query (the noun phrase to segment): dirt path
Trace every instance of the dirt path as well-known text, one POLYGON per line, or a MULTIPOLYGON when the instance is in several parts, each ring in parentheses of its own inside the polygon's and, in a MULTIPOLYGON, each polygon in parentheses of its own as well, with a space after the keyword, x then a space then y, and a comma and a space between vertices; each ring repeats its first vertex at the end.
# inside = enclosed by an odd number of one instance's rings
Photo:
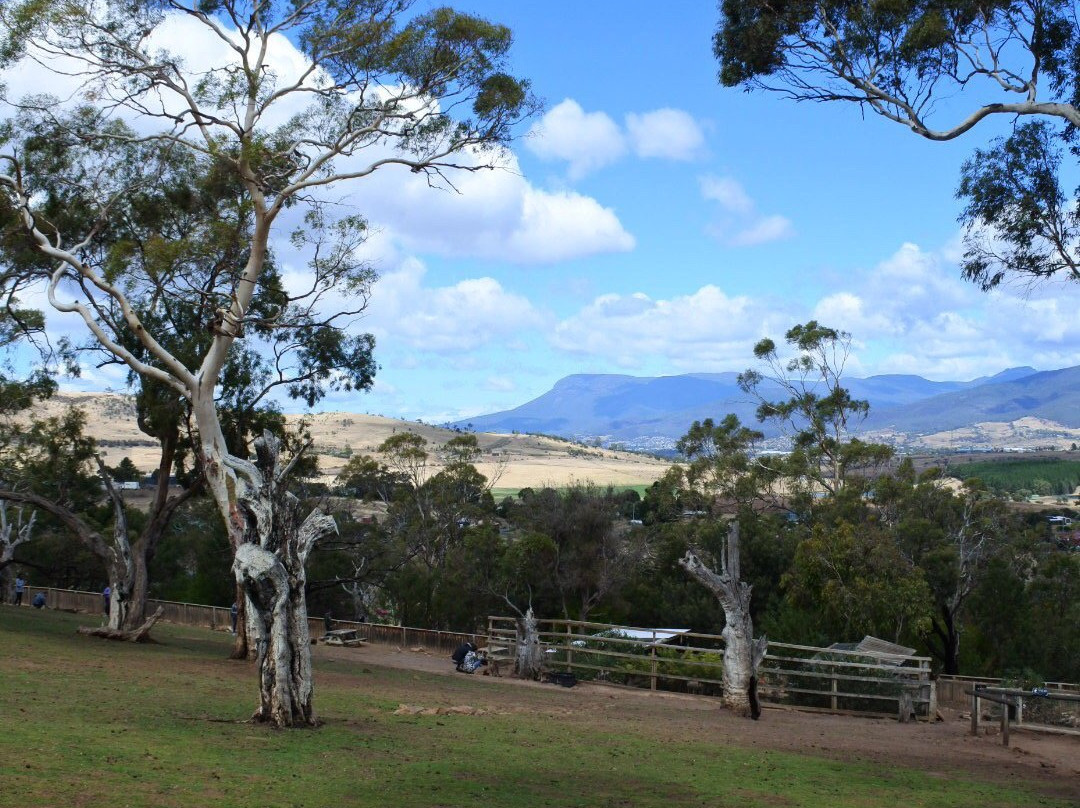
MULTIPOLYGON (((759 722, 739 719, 722 709, 716 699, 672 693, 659 693, 587 683, 570 688, 506 678, 472 676, 470 682, 470 706, 498 712, 526 711, 549 715, 560 721, 580 722, 614 732, 647 722, 650 734, 660 738, 687 739, 814 755, 829 758, 921 770, 943 778, 959 774, 990 782, 1026 781, 1053 795, 1080 802, 1080 737, 1050 735, 1026 731, 1013 732, 1009 749, 1002 746, 998 734, 975 737, 968 735, 969 723, 956 712, 945 711, 945 722, 901 724, 893 720, 802 712, 786 708, 767 708, 759 722)), ((456 672, 445 654, 375 645, 358 648, 336 648, 318 645, 314 657, 374 666, 426 672, 461 680, 444 693, 421 688, 417 695, 423 706, 459 706, 464 675, 456 672)))

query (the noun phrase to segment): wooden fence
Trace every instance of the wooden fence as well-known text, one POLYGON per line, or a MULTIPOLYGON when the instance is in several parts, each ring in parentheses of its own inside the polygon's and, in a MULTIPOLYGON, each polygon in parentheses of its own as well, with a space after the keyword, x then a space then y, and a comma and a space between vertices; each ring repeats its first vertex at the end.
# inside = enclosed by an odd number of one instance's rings
MULTIPOLYGON (((1006 681, 999 678, 976 677, 940 674, 937 678, 937 690, 938 704, 957 709, 966 709, 970 707, 971 696, 966 693, 978 686, 998 688, 1006 687, 1006 681)), ((1080 684, 1060 682, 1046 682, 1044 686, 1049 690, 1056 692, 1080 694, 1080 684)))
MULTIPOLYGON (((334 629, 355 628, 366 641, 405 647, 421 647, 449 652, 465 641, 479 642, 483 635, 404 627, 395 625, 354 622, 334 619, 331 624, 334 629)), ((231 608, 149 599, 147 610, 151 613, 159 607, 163 608, 163 621, 184 625, 199 626, 219 630, 232 630, 231 608)), ((104 601, 101 593, 29 586, 23 602, 27 606, 38 592, 45 592, 47 608, 86 613, 104 613, 104 601)), ((309 630, 312 637, 321 637, 326 631, 324 618, 309 617, 309 630)))
MULTIPOLYGON (((856 652, 772 642, 759 673, 759 691, 764 702, 842 711, 891 713, 905 689, 910 692, 920 716, 932 715, 938 704, 964 710, 971 702, 967 691, 977 684, 1000 688, 1003 680, 943 675, 931 682, 928 657, 871 658, 856 652)), ((578 621, 554 620, 541 622, 547 669, 573 672, 576 677, 639 687, 713 695, 722 693, 722 636, 687 632, 679 634, 675 644, 663 641, 669 632, 578 621), (618 634, 628 630, 653 633, 639 640, 618 634)), ((332 629, 353 628, 368 642, 449 652, 465 641, 488 645, 496 657, 512 661, 516 642, 513 618, 490 616, 486 635, 332 619, 332 629)), ((150 599, 149 609, 164 608, 164 621, 221 630, 231 630, 230 608, 150 599)), ((45 592, 47 608, 88 613, 103 613, 104 603, 101 593, 28 586, 23 602, 27 606, 38 592, 45 592)), ((1049 682, 1045 686, 1053 692, 1080 693, 1080 684, 1049 682)), ((310 635, 320 638, 326 631, 324 619, 309 617, 310 635)))
MULTIPOLYGON (((577 679, 593 679, 623 685, 721 696, 723 637, 683 631, 673 636, 667 631, 577 621, 551 620, 539 622, 546 669, 573 673, 577 679)), ((928 657, 896 656, 771 642, 759 672, 759 694, 764 703, 784 704, 842 712, 897 714, 903 693, 910 693, 916 712, 925 718, 936 712, 936 694, 928 657)), ((513 618, 490 616, 488 630, 489 651, 498 659, 513 660, 517 642, 513 618)))

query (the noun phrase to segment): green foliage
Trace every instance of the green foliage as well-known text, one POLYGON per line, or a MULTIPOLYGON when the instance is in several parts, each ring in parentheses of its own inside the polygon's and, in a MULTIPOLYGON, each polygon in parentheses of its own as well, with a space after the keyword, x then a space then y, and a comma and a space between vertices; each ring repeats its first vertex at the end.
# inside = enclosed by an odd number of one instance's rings
POLYGON ((143 474, 129 457, 125 456, 121 460, 119 464, 109 470, 112 479, 118 482, 137 482, 142 479, 143 474))
POLYGON ((966 135, 987 117, 1012 116, 1013 133, 976 152, 964 165, 958 195, 968 203, 960 219, 966 230, 963 276, 989 290, 1011 275, 1036 280, 1059 274, 1077 281, 1077 233, 1080 226, 1075 195, 1064 192, 1061 180, 1073 172, 1063 161, 1066 150, 1075 161, 1075 129, 1080 123, 1080 33, 1074 4, 1066 0, 993 0, 892 0, 869 3, 822 0, 774 3, 769 0, 723 0, 721 20, 713 43, 723 84, 776 90, 794 99, 854 103, 933 141, 944 141, 966 135), (930 119, 949 116, 966 100, 970 109, 940 127, 930 119), (944 96, 954 99, 948 106, 935 103, 944 96))
POLYGON ((833 526, 816 525, 810 538, 799 544, 791 570, 785 578, 786 584, 796 602, 819 613, 824 628, 834 636, 845 640, 856 639, 869 634, 896 641, 909 639, 929 629, 933 603, 929 587, 921 570, 910 563, 889 536, 877 531, 841 522, 833 526))
POLYGON ((835 496, 848 483, 850 470, 877 468, 892 456, 891 447, 861 441, 852 434, 869 413, 869 402, 853 398, 840 382, 852 342, 850 334, 809 321, 792 327, 785 333, 785 343, 797 353, 786 359, 781 358, 774 342, 766 337, 754 346, 754 356, 765 365, 765 373, 753 368, 739 375, 739 387, 760 401, 756 415, 761 422, 773 421, 791 436, 791 453, 781 458, 758 459, 759 465, 769 470, 771 476, 783 478, 791 490, 808 494, 820 488, 835 496), (766 398, 763 391, 765 380, 776 386, 786 398, 775 400, 766 398))
POLYGON ((954 467, 949 471, 954 475, 969 478, 976 478, 990 490, 1001 496, 1017 492, 1023 489, 1034 490, 1039 480, 1050 486, 1045 495, 1072 493, 1080 484, 1080 462, 1054 459, 1037 459, 1033 460, 1012 460, 996 462, 983 462, 966 464, 954 467))

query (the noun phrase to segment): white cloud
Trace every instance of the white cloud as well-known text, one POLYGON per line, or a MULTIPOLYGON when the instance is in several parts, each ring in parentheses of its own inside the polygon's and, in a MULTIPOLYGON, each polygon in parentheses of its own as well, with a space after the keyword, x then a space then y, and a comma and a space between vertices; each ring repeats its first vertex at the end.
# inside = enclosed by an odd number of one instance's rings
POLYGON ((709 175, 698 179, 702 198, 717 203, 721 213, 706 228, 706 232, 724 244, 736 247, 754 246, 789 238, 795 235, 794 227, 789 219, 779 214, 763 215, 758 211, 756 205, 740 183, 731 177, 718 177, 709 175))
POLYGON ((733 246, 754 246, 792 237, 795 232, 791 222, 785 217, 778 215, 771 215, 759 218, 739 230, 730 238, 729 243, 733 246))
POLYGON ((608 294, 598 297, 576 314, 558 323, 552 338, 554 346, 566 352, 605 358, 627 368, 637 367, 658 358, 668 365, 687 371, 731 370, 744 368, 752 346, 763 334, 774 333, 791 324, 781 305, 743 296, 730 296, 714 285, 707 285, 688 295, 674 297, 669 300, 654 300, 641 292, 629 295, 608 294))
POLYGON ((525 141, 526 147, 542 159, 567 161, 571 179, 579 179, 588 173, 619 160, 626 152, 625 138, 618 126, 605 112, 586 113, 577 101, 567 98, 550 110, 530 130, 525 141))
POLYGON ((448 355, 465 355, 487 345, 515 338, 523 332, 541 328, 545 318, 526 298, 508 291, 496 280, 486 277, 463 280, 449 286, 425 286, 426 267, 416 259, 406 259, 399 268, 386 274, 378 281, 367 316, 359 325, 375 334, 381 346, 400 351, 406 348, 448 355))
POLYGON ((752 213, 754 209, 754 203, 746 193, 741 184, 732 178, 707 176, 700 180, 702 196, 707 200, 718 202, 723 210, 733 213, 752 213))
POLYGON ((693 117, 684 111, 670 108, 665 108, 640 114, 631 113, 626 116, 627 133, 632 149, 637 156, 645 158, 658 158, 682 161, 692 160, 701 152, 704 145, 704 135, 693 117))
POLYGON ((672 108, 663 108, 642 113, 628 113, 625 117, 625 131, 605 112, 586 112, 577 101, 567 98, 553 108, 531 128, 525 142, 527 148, 543 160, 568 162, 568 178, 573 181, 579 180, 588 174, 618 161, 631 152, 639 158, 689 161, 700 155, 704 148, 704 134, 690 113, 672 108))

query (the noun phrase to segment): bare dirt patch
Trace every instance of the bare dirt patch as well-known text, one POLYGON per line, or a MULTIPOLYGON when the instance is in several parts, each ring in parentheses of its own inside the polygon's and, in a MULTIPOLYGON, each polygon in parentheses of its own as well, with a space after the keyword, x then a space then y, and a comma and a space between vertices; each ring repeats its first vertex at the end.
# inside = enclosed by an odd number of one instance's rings
POLYGON ((428 673, 454 680, 443 687, 426 687, 417 679, 409 701, 412 709, 470 708, 480 721, 486 715, 521 711, 550 716, 554 720, 585 723, 592 728, 618 733, 646 723, 653 737, 675 741, 690 738, 704 742, 804 754, 843 761, 880 765, 885 771, 905 767, 941 777, 961 776, 988 782, 1027 783, 1051 795, 1080 802, 1080 738, 1019 731, 1013 733, 1009 749, 1002 746, 998 734, 969 736, 969 724, 958 713, 946 711, 944 722, 901 724, 894 720, 802 712, 787 708, 767 708, 759 722, 733 717, 712 698, 669 693, 658 693, 587 683, 570 688, 517 680, 456 673, 446 653, 435 651, 421 651, 376 645, 359 648, 335 648, 319 645, 314 658, 428 673))

